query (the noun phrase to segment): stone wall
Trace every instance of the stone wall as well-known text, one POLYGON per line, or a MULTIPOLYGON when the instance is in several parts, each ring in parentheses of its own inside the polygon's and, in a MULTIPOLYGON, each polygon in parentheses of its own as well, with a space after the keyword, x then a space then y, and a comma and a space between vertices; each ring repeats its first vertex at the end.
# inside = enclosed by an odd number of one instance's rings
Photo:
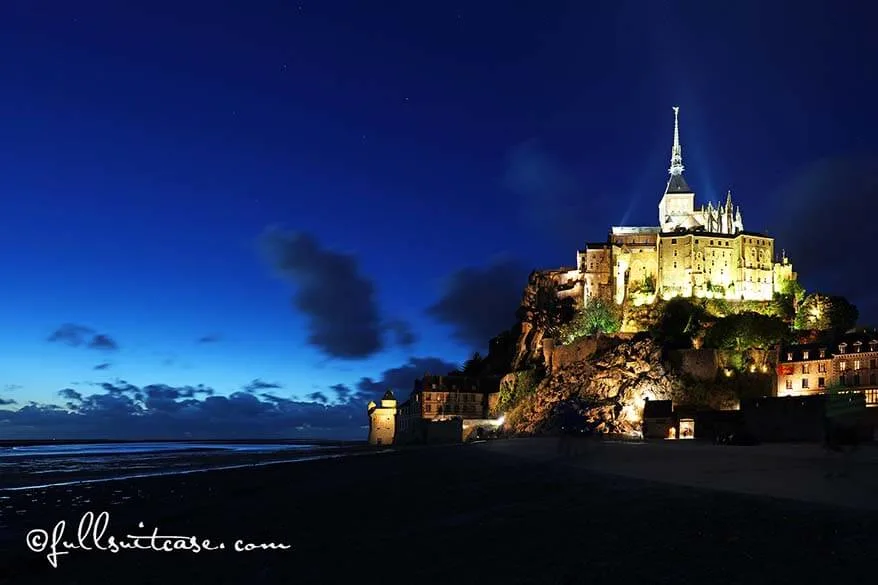
POLYGON ((587 360, 598 351, 602 351, 633 338, 634 333, 614 333, 616 334, 584 337, 570 344, 564 345, 554 345, 551 349, 551 359, 550 369, 552 373, 571 364, 587 360))
POLYGON ((669 353, 669 357, 674 366, 684 373, 697 380, 706 381, 710 381, 715 379, 717 375, 719 367, 716 350, 707 348, 693 349, 674 350, 669 353))

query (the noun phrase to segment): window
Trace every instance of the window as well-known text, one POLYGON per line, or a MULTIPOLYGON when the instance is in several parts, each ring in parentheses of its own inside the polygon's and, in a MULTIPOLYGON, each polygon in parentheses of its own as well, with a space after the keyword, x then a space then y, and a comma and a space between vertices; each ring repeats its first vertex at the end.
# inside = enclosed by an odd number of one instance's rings
POLYGON ((873 358, 871 359, 870 360, 870 369, 875 369, 876 367, 876 360, 877 359, 873 358))
POLYGON ((822 358, 820 359, 825 358, 825 354, 826 350, 824 349, 820 349, 819 352, 819 357, 822 358))
POLYGON ((847 368, 847 363, 846 361, 843 361, 839 362, 839 367, 840 371, 844 372, 847 368))
POLYGON ((874 386, 877 382, 876 381, 876 372, 875 374, 874 372, 870 374, 869 383, 869 384, 874 386))
POLYGON ((675 257, 677 256, 677 252, 675 249, 674 251, 674 255, 675 257))
POLYGON ((675 269, 677 268, 677 264, 675 261, 673 264, 673 268, 675 269))
POLYGON ((787 379, 786 382, 786 389, 791 390, 793 386, 792 380, 791 379, 787 379))
POLYGON ((856 352, 860 352, 861 350, 862 343, 860 341, 856 341, 854 344, 855 350, 856 352))
POLYGON ((431 400, 431 396, 433 396, 429 393, 426 393, 425 396, 425 400, 431 400))
POLYGON ((802 378, 801 383, 801 384, 802 389, 808 389, 809 385, 808 382, 809 382, 808 378, 802 378))
POLYGON ((432 412, 432 405, 430 404, 426 404, 425 407, 425 412, 432 412))
POLYGON ((854 365, 853 369, 856 370, 862 369, 861 368, 861 360, 857 359, 858 360, 854 360, 854 365))
POLYGON ((845 343, 841 343, 839 346, 839 353, 844 354, 846 349, 846 345, 845 343))
POLYGON ((823 377, 819 377, 818 380, 818 388, 825 388, 825 378, 823 377))
POLYGON ((793 356, 792 352, 788 352, 787 355, 787 360, 792 362, 793 356))
POLYGON ((809 352, 808 350, 804 350, 803 353, 803 359, 805 360, 809 359, 809 352))
POLYGON ((859 374, 854 374, 853 377, 853 385, 855 386, 859 386, 860 384, 860 378, 859 374))
POLYGON ((818 373, 824 373, 827 371, 826 364, 824 363, 819 363, 818 366, 818 373))
POLYGON ((676 244, 676 239, 672 239, 671 242, 672 244, 676 244))
POLYGON ((810 364, 802 364, 802 374, 809 374, 810 372, 810 364))

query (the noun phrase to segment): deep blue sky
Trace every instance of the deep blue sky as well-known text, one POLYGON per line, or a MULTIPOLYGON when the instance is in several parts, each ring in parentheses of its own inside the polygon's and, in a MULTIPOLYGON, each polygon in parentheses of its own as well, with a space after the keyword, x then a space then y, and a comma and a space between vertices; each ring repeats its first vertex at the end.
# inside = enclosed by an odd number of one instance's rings
POLYGON ((0 308, 0 397, 10 411, 0 418, 0 436, 307 435, 362 437, 367 398, 391 385, 405 397, 414 377, 460 363, 509 324, 530 269, 571 265, 582 242, 605 238, 609 225, 654 225, 670 155, 674 105, 680 105, 685 173, 700 202, 719 199, 730 187, 749 230, 768 230, 789 253, 807 288, 849 295, 869 322, 878 321, 871 257, 878 196, 878 87, 874 73, 878 45, 861 2, 745 2, 727 5, 699 2, 492 2, 188 1, 6 0, 0 8, 0 235, 4 301, 0 308))

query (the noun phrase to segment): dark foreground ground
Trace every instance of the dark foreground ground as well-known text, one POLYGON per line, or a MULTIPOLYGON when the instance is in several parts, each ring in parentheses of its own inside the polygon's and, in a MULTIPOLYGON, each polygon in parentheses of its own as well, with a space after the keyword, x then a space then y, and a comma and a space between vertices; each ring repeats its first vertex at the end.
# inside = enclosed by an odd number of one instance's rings
MULTIPOLYGON (((513 456, 481 444, 398 452, 230 471, 1 494, 16 512, 0 517, 0 583, 252 584, 410 584, 443 583, 553 584, 648 583, 653 584, 860 583, 873 582, 878 544, 878 517, 875 513, 623 479, 568 465, 513 456), (108 535, 150 534, 155 526, 161 534, 192 535, 233 546, 235 541, 289 543, 292 550, 243 552, 73 552, 59 558, 59 568, 51 568, 45 557, 27 550, 24 535, 33 528, 49 529, 62 518, 75 525, 86 510, 111 512, 108 535)), ((64 538, 75 541, 75 527, 68 528, 64 538)))

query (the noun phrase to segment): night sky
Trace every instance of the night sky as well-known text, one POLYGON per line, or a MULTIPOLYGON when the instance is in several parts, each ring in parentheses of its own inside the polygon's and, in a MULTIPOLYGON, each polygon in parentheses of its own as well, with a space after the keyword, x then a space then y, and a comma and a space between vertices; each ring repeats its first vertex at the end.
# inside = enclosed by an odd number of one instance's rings
POLYGON ((878 207, 878 38, 861 2, 709 2, 461 2, 221 1, 5 0, 0 8, 0 261, 0 405, 0 437, 308 436, 365 438, 365 402, 392 385, 403 399, 424 370, 445 373, 511 325, 529 270, 572 265, 583 242, 604 239, 610 225, 655 225, 670 158, 674 105, 679 105, 684 165, 698 205, 732 192, 748 230, 770 232, 790 256, 806 288, 846 295, 860 307, 863 323, 878 323, 873 255, 878 207))

